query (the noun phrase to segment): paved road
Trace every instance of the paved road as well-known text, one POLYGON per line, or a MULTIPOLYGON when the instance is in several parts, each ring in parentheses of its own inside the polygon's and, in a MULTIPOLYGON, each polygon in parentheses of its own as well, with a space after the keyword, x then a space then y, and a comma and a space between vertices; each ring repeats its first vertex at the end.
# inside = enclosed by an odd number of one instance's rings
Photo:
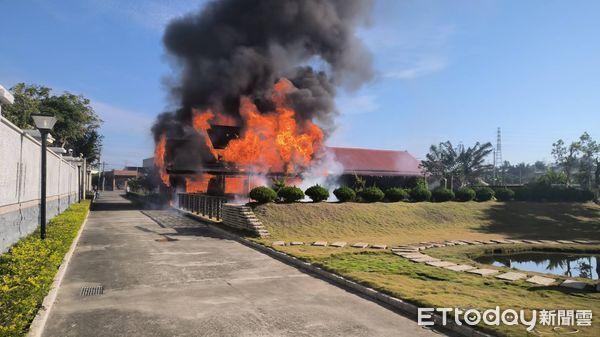
POLYGON ((91 213, 58 294, 57 301, 51 313, 43 336, 145 336, 362 336, 438 336, 434 332, 418 327, 415 322, 356 295, 348 292, 231 240, 223 238, 197 222, 163 211, 153 211, 163 225, 159 225, 141 212, 120 195, 106 193, 96 204, 96 210, 91 213), (104 295, 80 297, 81 286, 104 285, 104 295))

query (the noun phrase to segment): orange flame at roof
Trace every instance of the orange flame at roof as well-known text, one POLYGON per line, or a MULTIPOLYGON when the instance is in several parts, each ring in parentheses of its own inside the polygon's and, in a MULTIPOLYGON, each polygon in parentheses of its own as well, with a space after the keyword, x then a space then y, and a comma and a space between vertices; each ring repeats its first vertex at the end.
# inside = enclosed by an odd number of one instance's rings
MULTIPOLYGON (((267 113, 261 113, 249 97, 240 97, 240 108, 239 113, 241 120, 209 110, 201 111, 193 109, 192 114, 192 126, 200 135, 215 158, 232 164, 240 170, 257 173, 296 173, 310 166, 311 162, 323 145, 324 134, 322 130, 310 120, 296 121, 296 112, 286 104, 286 95, 296 89, 288 79, 282 79, 275 84, 271 99, 275 106, 275 110, 267 113), (208 135, 211 125, 242 126, 240 138, 230 140, 225 149, 219 150, 215 149, 208 135)), ((169 178, 164 165, 166 138, 162 135, 155 149, 155 161, 161 172, 161 180, 169 187, 169 178)), ((245 193, 248 184, 252 185, 252 179, 246 179, 227 178, 225 182, 225 193, 245 193)), ((211 175, 205 175, 200 178, 196 177, 186 177, 186 190, 196 192, 206 192, 211 175)))
POLYGON ((205 174, 199 177, 187 177, 185 178, 186 186, 186 192, 205 193, 207 193, 209 181, 214 176, 209 174, 205 174))
POLYGON ((166 186, 170 186, 170 181, 169 176, 166 171, 165 164, 166 143, 167 139, 165 134, 161 134, 159 141, 156 146, 155 151, 155 155, 154 159, 155 165, 159 168, 159 172, 161 179, 166 186))
POLYGON ((223 160, 236 164, 241 168, 263 173, 270 172, 279 172, 292 173, 309 165, 314 155, 322 145, 324 135, 320 128, 309 120, 303 121, 299 126, 295 119, 295 111, 285 104, 285 95, 294 89, 293 84, 284 78, 275 84, 272 99, 276 107, 275 111, 267 114, 261 114, 249 98, 241 96, 240 103, 240 113, 245 125, 241 138, 230 141, 223 153, 223 160))

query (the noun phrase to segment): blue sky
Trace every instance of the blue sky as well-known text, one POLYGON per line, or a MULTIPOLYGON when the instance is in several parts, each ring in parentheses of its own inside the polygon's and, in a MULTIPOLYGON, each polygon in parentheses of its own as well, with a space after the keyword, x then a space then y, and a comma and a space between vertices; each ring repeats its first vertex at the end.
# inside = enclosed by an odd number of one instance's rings
MULTIPOLYGON (((598 140, 600 135, 600 1, 426 1, 379 0, 376 4, 371 25, 359 31, 374 55, 377 77, 357 92, 342 92, 338 98, 339 117, 337 132, 327 141, 330 145, 408 150, 419 158, 423 158, 430 144, 448 140, 469 145, 477 141, 495 141, 497 127, 502 127, 504 159, 513 162, 551 161, 551 143, 557 139, 574 140, 585 130, 598 140)), ((0 84, 9 87, 18 82, 36 83, 85 95, 92 99, 95 109, 104 121, 104 159, 112 168, 141 163, 141 159, 151 155, 153 146, 149 130, 155 116, 169 107, 163 78, 171 73, 161 42, 163 27, 171 19, 202 6, 202 1, 172 0, 122 1, 114 0, 2 1, 2 19, 0 23, 0 84)))

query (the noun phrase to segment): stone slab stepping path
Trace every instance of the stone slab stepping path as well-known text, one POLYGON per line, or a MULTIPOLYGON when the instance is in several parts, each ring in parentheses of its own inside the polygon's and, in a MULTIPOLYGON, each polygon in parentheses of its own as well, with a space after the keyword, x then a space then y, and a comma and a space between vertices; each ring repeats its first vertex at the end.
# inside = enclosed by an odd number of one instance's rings
POLYGON ((449 266, 443 267, 450 270, 459 272, 464 271, 475 269, 476 269, 476 267, 464 264, 458 264, 460 265, 449 266))
POLYGON ((392 252, 405 253, 418 252, 418 249, 414 248, 415 249, 401 248, 392 248, 392 252))
POLYGON ((586 288, 587 284, 588 283, 572 280, 568 279, 561 283, 560 286, 563 287, 574 289, 582 290, 582 289, 586 288))
MULTIPOLYGON (((488 245, 511 244, 549 244, 553 245, 562 244, 598 244, 600 241, 584 240, 537 240, 492 239, 488 240, 449 240, 443 241, 421 242, 417 244, 403 244, 391 247, 391 250, 393 254, 417 263, 424 263, 430 266, 435 267, 443 268, 457 272, 464 272, 484 276, 493 276, 498 279, 512 282, 525 279, 526 282, 538 285, 547 286, 554 284, 556 279, 537 275, 530 277, 527 274, 513 271, 505 272, 498 269, 480 268, 465 264, 458 264, 453 262, 441 260, 422 253, 425 249, 437 248, 461 245, 488 245)), ((560 284, 561 287, 581 290, 586 288, 588 284, 580 281, 568 279, 564 281, 560 284)), ((384 244, 374 244, 370 245, 364 242, 356 242, 349 247, 365 249, 369 247, 373 249, 385 250, 389 247, 384 244)), ((341 241, 330 243, 329 247, 341 248, 346 247, 348 243, 341 241)), ((310 245, 318 247, 328 247, 328 241, 315 241, 310 245)), ((271 246, 286 246, 286 241, 274 241, 271 246)), ((297 246, 304 245, 304 242, 297 241, 289 242, 289 246, 297 246)), ((594 286, 596 291, 600 291, 600 284, 594 286)))
POLYGON ((420 253, 416 252, 418 253, 397 253, 395 254, 409 259, 412 258, 427 257, 427 255, 420 253))
POLYGON ((517 272, 508 272, 498 275, 495 276, 496 278, 509 281, 515 281, 526 278, 527 276, 526 274, 517 272))
POLYGON ((559 244, 559 242, 550 240, 538 240, 541 242, 545 244, 559 244))
POLYGON ((438 261, 442 261, 439 259, 427 256, 426 257, 418 258, 414 258, 408 259, 414 262, 421 263, 431 262, 438 261))
POLYGON ((568 240, 557 240, 556 242, 563 244, 575 244, 576 242, 568 240))
POLYGON ((427 255, 419 253, 393 253, 396 255, 403 257, 407 259, 416 258, 421 258, 428 257, 427 255))
POLYGON ((438 267, 446 267, 455 266, 458 264, 446 261, 432 261, 430 262, 426 262, 426 264, 431 266, 438 267))
POLYGON ((539 276, 534 276, 530 278, 525 281, 534 284, 548 286, 554 283, 556 280, 552 278, 550 278, 539 276))
POLYGON ((483 276, 488 276, 496 274, 500 272, 499 270, 493 269, 482 268, 478 268, 478 269, 467 270, 466 272, 468 273, 477 274, 483 276))
POLYGON ((536 240, 521 240, 525 243, 530 244, 543 244, 543 242, 536 240))
POLYGON ((461 240, 464 242, 469 245, 481 245, 482 243, 478 241, 472 240, 461 240))

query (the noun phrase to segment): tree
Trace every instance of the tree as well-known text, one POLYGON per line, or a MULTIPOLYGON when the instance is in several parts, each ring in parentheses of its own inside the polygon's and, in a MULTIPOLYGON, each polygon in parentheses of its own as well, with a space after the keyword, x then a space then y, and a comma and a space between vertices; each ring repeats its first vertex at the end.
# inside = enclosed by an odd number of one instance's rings
POLYGON ((459 181, 458 187, 462 187, 469 183, 473 184, 477 183, 480 178, 492 168, 492 165, 485 164, 485 159, 493 150, 492 144, 488 142, 481 145, 478 141, 474 146, 466 148, 462 145, 454 147, 450 141, 447 141, 438 145, 432 145, 429 152, 426 156, 426 160, 421 163, 421 168, 427 173, 436 178, 445 179, 451 182, 451 188, 454 188, 454 179, 459 181))
POLYGON ((595 141, 591 137, 586 131, 580 137, 578 142, 578 148, 581 154, 581 157, 579 161, 579 171, 577 176, 579 184, 591 190, 594 179, 595 173, 595 165, 600 152, 600 145, 595 141))
POLYGON ((470 147, 465 150, 463 146, 459 155, 459 169, 461 174, 459 176, 463 179, 461 182, 461 187, 465 186, 467 183, 476 184, 478 178, 482 177, 486 172, 492 169, 492 165, 484 163, 487 156, 493 152, 493 145, 489 142, 482 144, 478 142, 472 147, 470 147))
POLYGON ((32 129, 31 113, 48 113, 53 115, 57 118, 57 122, 52 132, 57 141, 57 145, 73 150, 74 155, 82 153, 92 165, 99 160, 101 148, 102 137, 99 132, 101 121, 90 104, 90 100, 81 95, 75 95, 66 91, 60 95, 53 95, 50 88, 37 85, 28 85, 24 83, 19 83, 10 89, 16 99, 13 105, 3 106, 3 116, 21 129, 32 129))
POLYGON ((553 143, 552 155, 554 156, 557 166, 562 169, 566 176, 566 183, 567 185, 571 183, 572 174, 576 166, 578 159, 579 149, 579 145, 577 142, 573 142, 567 147, 562 139, 559 139, 557 142, 553 143))
POLYGON ((426 160, 421 162, 421 168, 435 179, 444 179, 452 185, 455 175, 459 173, 457 172, 458 162, 458 155, 456 150, 453 146, 450 141, 446 141, 437 145, 431 145, 429 152, 426 156, 426 160))

